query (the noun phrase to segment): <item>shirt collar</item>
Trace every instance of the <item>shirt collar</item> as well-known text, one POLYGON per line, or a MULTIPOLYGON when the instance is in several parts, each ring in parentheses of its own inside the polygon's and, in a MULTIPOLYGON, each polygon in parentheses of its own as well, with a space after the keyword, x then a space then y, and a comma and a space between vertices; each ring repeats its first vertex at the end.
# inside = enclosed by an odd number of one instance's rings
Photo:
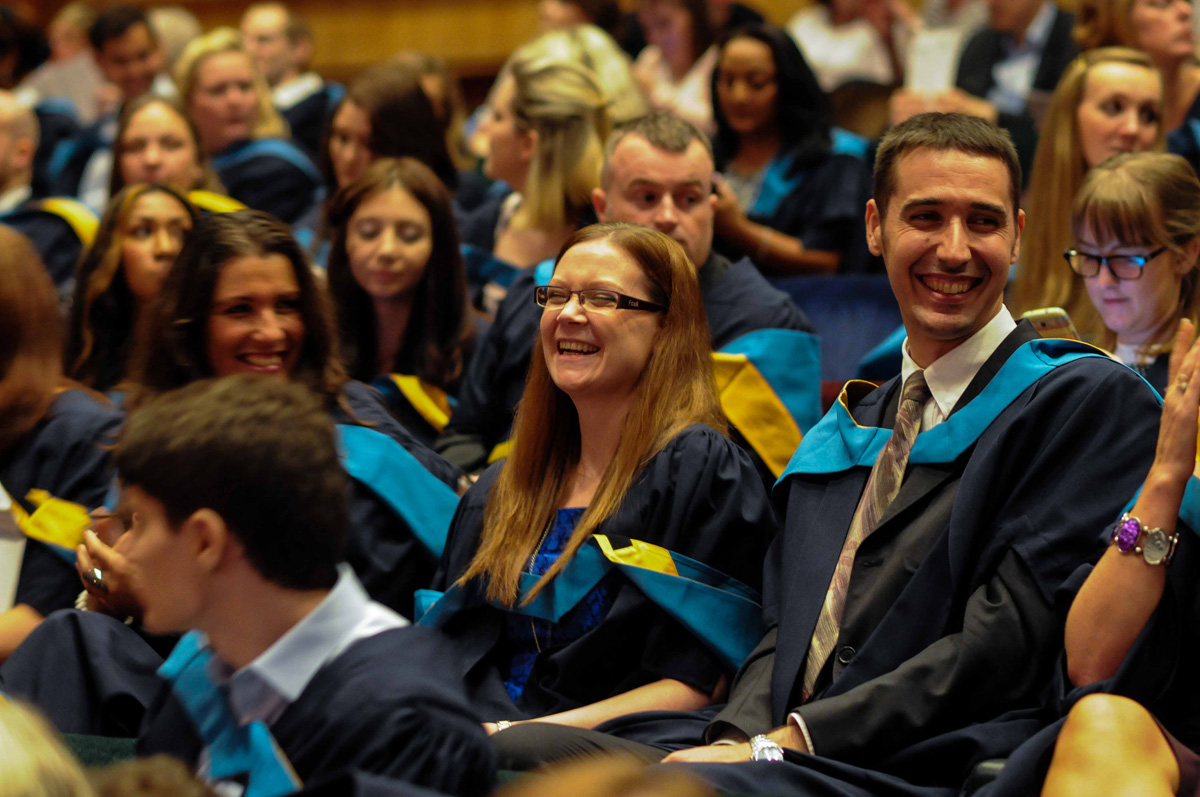
POLYGON ((14 211, 23 203, 30 199, 32 194, 31 189, 29 185, 17 186, 0 194, 0 213, 8 213, 14 211))
POLYGON ((320 76, 314 72, 306 72, 287 82, 279 85, 272 92, 273 103, 280 108, 290 108, 318 92, 323 87, 323 82, 320 76))
POLYGON ((348 565, 340 565, 337 583, 316 608, 249 664, 236 672, 214 657, 215 679, 226 682, 228 700, 241 725, 258 719, 270 725, 297 699, 322 667, 339 655, 355 641, 389 629, 408 625, 407 620, 383 606, 372 602, 348 565))
MULTIPOLYGON (((1002 305, 998 313, 983 327, 965 341, 924 369, 924 374, 933 399, 944 417, 949 415, 981 367, 1005 338, 1017 327, 1008 309, 1002 305)), ((910 356, 907 337, 903 345, 902 384, 919 368, 910 356)))
MULTIPOLYGON (((1050 0, 1046 0, 1026 29, 1020 49, 1038 52, 1043 50, 1048 41, 1053 23, 1055 12, 1054 4, 1050 0)), ((1007 37, 1010 50, 1018 49, 1012 37, 1007 37)))

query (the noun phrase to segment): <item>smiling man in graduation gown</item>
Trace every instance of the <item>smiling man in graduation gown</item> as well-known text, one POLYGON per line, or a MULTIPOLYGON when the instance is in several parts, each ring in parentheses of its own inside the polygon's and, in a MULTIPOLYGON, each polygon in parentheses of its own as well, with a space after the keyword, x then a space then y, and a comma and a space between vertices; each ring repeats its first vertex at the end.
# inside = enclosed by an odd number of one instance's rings
POLYGON ((768 554, 764 572, 764 639, 743 664, 723 710, 685 715, 630 715, 597 728, 617 738, 606 744, 595 732, 564 740, 542 758, 620 747, 654 760, 680 762, 723 788, 745 793, 956 793, 976 761, 1008 752, 1020 741, 970 728, 1013 708, 1037 706, 1062 640, 1052 603, 1055 591, 1078 564, 1100 555, 1097 531, 1115 518, 1152 459, 1159 411, 1156 395, 1139 376, 1092 348, 1075 342, 1042 340, 1027 323, 1016 324, 1002 302, 1008 268, 1017 259, 1024 216, 1018 207, 1019 165, 1009 137, 982 120, 957 114, 923 114, 893 129, 881 143, 866 224, 871 251, 883 258, 907 328, 902 376, 879 386, 853 382, 798 449, 773 494, 785 525, 768 554))
POLYGON ((138 747, 141 754, 169 753, 191 764, 206 781, 222 784, 223 792, 262 796, 291 793, 309 779, 350 768, 453 794, 485 794, 490 786, 493 760, 481 727, 466 704, 461 685, 444 677, 445 644, 432 632, 410 626, 400 615, 370 600, 348 567, 338 568, 347 523, 346 484, 328 416, 304 387, 252 375, 201 381, 161 396, 131 415, 114 456, 123 479, 119 514, 131 524, 127 551, 130 583, 143 608, 143 625, 153 632, 187 631, 159 671, 164 686, 147 713, 138 747), (279 545, 278 530, 287 529, 287 544, 279 545))

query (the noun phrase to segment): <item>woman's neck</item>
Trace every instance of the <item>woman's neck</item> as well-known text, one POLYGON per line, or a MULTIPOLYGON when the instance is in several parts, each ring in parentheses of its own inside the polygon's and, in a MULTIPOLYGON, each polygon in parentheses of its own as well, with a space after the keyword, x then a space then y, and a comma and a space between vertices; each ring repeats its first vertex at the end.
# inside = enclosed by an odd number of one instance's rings
POLYGON ((781 138, 774 126, 763 130, 745 134, 739 136, 737 153, 732 160, 732 164, 737 171, 744 173, 756 173, 767 166, 777 155, 781 147, 781 138))
POLYGON ((396 298, 374 301, 375 310, 378 359, 376 366, 378 375, 390 373, 393 369, 396 356, 403 346, 408 324, 411 318, 412 304, 411 294, 396 298))
MULTIPOLYGON (((1172 314, 1144 330, 1132 334, 1118 335, 1116 343, 1120 347, 1127 347, 1133 349, 1142 349, 1148 347, 1154 350, 1160 349, 1164 345, 1169 344, 1174 335, 1178 319, 1172 314)), ((1150 354, 1157 353, 1150 350, 1150 354)))
POLYGON ((570 477, 570 485, 565 506, 585 506, 590 503, 604 473, 613 459, 621 438, 631 397, 615 405, 609 400, 575 401, 580 427, 580 456, 570 477))
POLYGON ((1163 75, 1164 85, 1164 124, 1167 131, 1171 131, 1183 125, 1200 86, 1200 67, 1188 59, 1159 62, 1157 66, 1163 75))

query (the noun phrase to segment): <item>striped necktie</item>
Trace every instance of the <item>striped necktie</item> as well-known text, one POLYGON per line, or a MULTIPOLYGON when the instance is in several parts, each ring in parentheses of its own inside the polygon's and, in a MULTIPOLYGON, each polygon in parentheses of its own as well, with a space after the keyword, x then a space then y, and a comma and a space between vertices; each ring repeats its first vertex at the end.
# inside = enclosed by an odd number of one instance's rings
POLYGON ((860 545, 874 529, 899 491, 910 453, 921 424, 922 408, 931 395, 923 373, 920 369, 909 376, 903 388, 892 434, 876 460, 851 523, 823 604, 805 661, 802 698, 806 702, 812 695, 818 676, 837 643, 841 621, 855 555, 860 545))

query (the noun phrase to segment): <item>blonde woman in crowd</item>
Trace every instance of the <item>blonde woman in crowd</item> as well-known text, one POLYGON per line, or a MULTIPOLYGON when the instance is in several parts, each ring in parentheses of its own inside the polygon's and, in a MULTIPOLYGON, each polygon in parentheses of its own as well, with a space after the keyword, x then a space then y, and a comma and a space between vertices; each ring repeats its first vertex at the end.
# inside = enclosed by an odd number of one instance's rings
POLYGON ((1167 149, 1187 158, 1194 168, 1200 167, 1200 90, 1200 65, 1197 61, 1195 36, 1192 23, 1192 4, 1187 0, 1080 0, 1074 37, 1082 50, 1112 45, 1136 48, 1145 52, 1164 77, 1163 127, 1168 134, 1167 149))
POLYGON ((592 218, 591 194, 598 185, 603 161, 603 142, 609 131, 608 98, 591 70, 575 62, 545 57, 535 51, 520 50, 509 60, 493 88, 481 127, 488 149, 484 170, 489 178, 505 181, 514 191, 509 196, 486 203, 461 221, 461 233, 466 249, 466 264, 475 304, 492 311, 519 270, 554 257, 568 237, 592 218))
POLYGON ((189 43, 177 64, 175 77, 182 102, 198 132, 202 151, 211 158, 211 165, 230 196, 252 208, 266 211, 289 224, 312 223, 321 186, 320 174, 302 150, 290 141, 286 122, 271 103, 270 91, 244 48, 237 30, 220 27, 189 43))
POLYGON ((1104 328, 1080 284, 1062 262, 1062 251, 1073 243, 1070 206, 1088 171, 1116 153, 1161 148, 1163 139, 1162 107, 1163 81, 1147 55, 1125 47, 1107 47, 1086 52, 1073 61, 1061 79, 1046 111, 1026 199, 1027 222, 1023 237, 1018 276, 1010 292, 1012 309, 1019 314, 1040 307, 1061 307, 1067 310, 1077 329, 1087 339, 1096 339, 1104 328))

